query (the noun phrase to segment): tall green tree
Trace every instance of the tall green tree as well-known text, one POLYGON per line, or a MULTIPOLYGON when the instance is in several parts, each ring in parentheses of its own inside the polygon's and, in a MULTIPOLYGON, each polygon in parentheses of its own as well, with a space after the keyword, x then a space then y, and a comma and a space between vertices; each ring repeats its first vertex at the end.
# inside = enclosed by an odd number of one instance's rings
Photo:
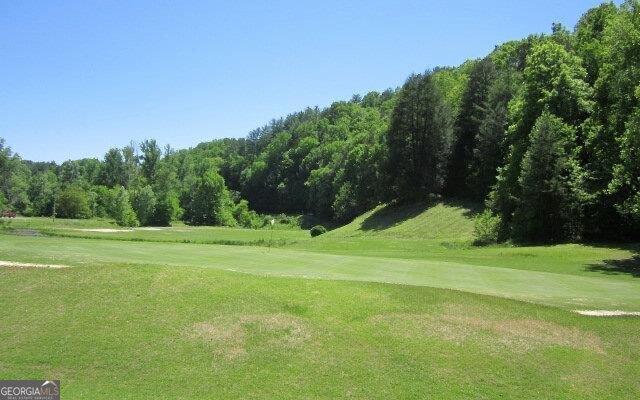
POLYGON ((470 161, 469 162, 469 170, 466 177, 469 190, 468 197, 481 201, 486 197, 495 183, 499 167, 504 164, 507 142, 508 112, 508 105, 517 90, 517 81, 512 71, 504 71, 494 81, 489 90, 486 101, 479 107, 481 111, 480 122, 478 126, 470 161))
MULTIPOLYGON (((627 128, 624 133, 620 138, 620 144, 621 150, 619 163, 614 166, 613 171, 613 177, 608 189, 610 193, 615 193, 620 200, 616 206, 617 210, 625 217, 631 220, 629 234, 636 235, 640 234, 640 107, 634 111, 627 123, 627 128)), ((640 96, 640 84, 637 89, 637 96, 640 96)))
POLYGON ((105 154, 103 164, 101 175, 101 182, 106 186, 111 188, 124 185, 126 183, 124 177, 124 162, 122 154, 120 150, 116 148, 112 148, 105 154))
POLYGON ((524 85, 522 91, 510 103, 509 152, 505 165, 500 171, 495 188, 491 194, 490 203, 493 209, 500 214, 505 227, 510 225, 521 194, 521 186, 518 182, 521 175, 522 161, 531 143, 530 134, 534 124, 544 110, 558 117, 577 131, 576 141, 581 139, 581 126, 592 107, 590 99, 592 92, 585 81, 586 71, 581 65, 581 60, 567 51, 563 46, 551 40, 544 40, 534 45, 526 59, 526 66, 524 70, 524 85))
POLYGON ((154 184, 156 181, 157 168, 162 156, 162 151, 155 139, 144 140, 140 145, 140 150, 142 151, 141 160, 141 170, 148 183, 154 184))
POLYGON ((139 189, 132 190, 132 206, 135 212, 140 225, 145 226, 152 225, 154 221, 154 216, 156 212, 157 200, 156 196, 151 186, 147 185, 139 189))
POLYGON ((592 40, 592 46, 597 49, 595 60, 597 67, 597 74, 594 85, 596 103, 590 117, 585 123, 585 144, 582 157, 588 174, 587 187, 593 197, 586 211, 586 222, 588 235, 595 237, 606 237, 610 238, 623 234, 629 234, 624 229, 627 225, 619 211, 627 198, 626 185, 619 185, 615 170, 622 162, 621 158, 622 150, 621 145, 625 142, 622 138, 629 129, 628 123, 633 120, 632 114, 640 104, 640 100, 635 93, 640 77, 640 4, 636 1, 626 1, 615 13, 609 12, 604 20, 604 27, 598 37, 592 40))
POLYGON ((446 168, 449 157, 453 135, 453 117, 450 109, 432 78, 430 72, 422 75, 410 75, 399 94, 391 120, 387 140, 389 155, 388 169, 391 182, 392 195, 405 200, 423 198, 430 193, 440 193, 445 182, 446 168))
POLYGON ((460 108, 455 124, 455 139, 447 179, 448 193, 459 196, 469 194, 467 178, 471 170, 471 164, 474 148, 476 148, 476 140, 480 133, 480 129, 485 112, 484 108, 488 100, 489 90, 497 74, 496 67, 489 56, 474 64, 469 76, 468 82, 462 96, 460 108))
POLYGON ((548 112, 544 112, 537 120, 530 136, 530 145, 524 155, 519 183, 521 192, 514 215, 512 228, 515 238, 522 241, 545 242, 553 242, 580 238, 581 230, 581 210, 583 198, 582 175, 577 157, 575 129, 548 112))
POLYGON ((46 170, 46 171, 39 173, 33 175, 30 182, 29 191, 29 197, 32 204, 32 214, 38 216, 52 216, 54 204, 58 188, 58 178, 53 170, 46 170))
POLYGON ((234 225, 233 217, 231 213, 233 204, 223 178, 218 172, 216 167, 205 159, 201 164, 197 166, 195 179, 192 182, 187 192, 183 194, 184 210, 184 220, 189 223, 195 225, 234 225))
POLYGON ((123 170, 123 181, 122 183, 125 188, 130 188, 138 184, 139 176, 139 160, 136 154, 136 149, 135 144, 133 141, 128 145, 121 150, 122 154, 123 162, 122 166, 123 170))

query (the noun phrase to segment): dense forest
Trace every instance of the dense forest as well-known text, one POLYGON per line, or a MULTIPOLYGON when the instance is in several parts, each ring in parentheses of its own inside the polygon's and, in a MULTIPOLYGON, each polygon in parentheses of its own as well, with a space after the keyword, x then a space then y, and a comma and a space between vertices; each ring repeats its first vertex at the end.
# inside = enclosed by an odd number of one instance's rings
POLYGON ((353 96, 349 101, 337 101, 325 109, 309 108, 276 120, 247 134, 246 138, 213 140, 189 149, 162 148, 153 140, 109 150, 102 159, 69 160, 61 164, 24 161, 0 140, 0 209, 11 209, 24 215, 70 218, 112 217, 121 225, 167 225, 178 218, 195 225, 261 226, 264 213, 309 214, 341 224, 381 203, 422 201, 439 198, 467 199, 487 205, 479 220, 486 225, 488 241, 547 242, 578 240, 637 239, 640 235, 640 2, 629 0, 619 6, 609 2, 586 12, 572 31, 554 23, 551 32, 504 43, 482 59, 468 61, 457 67, 438 68, 409 76, 401 88, 353 96))

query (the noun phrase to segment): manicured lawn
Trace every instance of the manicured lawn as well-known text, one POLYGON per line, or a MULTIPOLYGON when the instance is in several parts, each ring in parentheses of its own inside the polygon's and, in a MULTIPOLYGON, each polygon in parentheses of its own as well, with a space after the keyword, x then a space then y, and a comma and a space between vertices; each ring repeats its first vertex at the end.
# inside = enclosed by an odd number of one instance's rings
POLYGON ((174 223, 172 227, 148 227, 130 228, 117 226, 112 220, 98 220, 58 219, 54 221, 49 218, 19 218, 12 221, 9 228, 16 230, 35 230, 43 234, 67 237, 77 237, 112 240, 177 242, 242 245, 282 246, 306 239, 310 236, 308 231, 300 229, 292 229, 278 224, 273 230, 268 228, 258 229, 245 229, 241 228, 204 226, 200 227, 188 226, 181 223, 174 223))
POLYGON ((46 237, 33 237, 2 235, 0 243, 0 260, 39 262, 84 266, 117 263, 168 265, 176 267, 187 266, 197 266, 262 275, 288 276, 320 279, 366 281, 437 287, 487 294, 568 308, 596 308, 632 310, 640 309, 640 281, 627 275, 608 276, 598 272, 589 272, 589 276, 497 267, 491 267, 441 261, 400 259, 328 254, 297 250, 248 246, 229 246, 171 243, 143 242, 46 237))
MULTIPOLYGON (((0 359, 0 378, 60 378, 63 398, 346 398, 511 398, 619 399, 639 397, 640 343, 637 339, 638 318, 601 319, 584 317, 560 309, 461 292, 414 286, 251 276, 206 268, 95 263, 91 265, 58 270, 3 268, 0 272, 0 340, 3 349, 0 359)), ((35 259, 40 249, 32 246, 35 259)))
POLYGON ((438 204, 429 206, 381 207, 347 225, 313 239, 302 229, 251 230, 232 228, 176 226, 162 229, 100 232, 86 229, 122 229, 104 220, 68 220, 18 219, 0 233, 0 260, 69 265, 61 269, 0 267, 0 379, 61 379, 63 398, 291 398, 323 398, 623 399, 640 397, 640 317, 597 318, 578 315, 573 309, 640 311, 638 245, 601 246, 574 244, 527 247, 508 246, 472 247, 472 205, 438 204))

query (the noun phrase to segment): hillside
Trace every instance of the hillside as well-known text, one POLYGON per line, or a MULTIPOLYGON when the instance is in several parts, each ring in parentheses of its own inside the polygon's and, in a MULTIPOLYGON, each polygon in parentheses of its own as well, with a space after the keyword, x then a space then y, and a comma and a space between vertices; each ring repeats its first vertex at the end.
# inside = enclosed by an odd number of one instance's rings
POLYGON ((327 233, 327 237, 357 237, 368 236, 441 241, 471 241, 473 237, 473 216, 479 209, 478 205, 467 202, 444 201, 435 203, 416 203, 408 205, 382 205, 356 218, 351 223, 327 233))

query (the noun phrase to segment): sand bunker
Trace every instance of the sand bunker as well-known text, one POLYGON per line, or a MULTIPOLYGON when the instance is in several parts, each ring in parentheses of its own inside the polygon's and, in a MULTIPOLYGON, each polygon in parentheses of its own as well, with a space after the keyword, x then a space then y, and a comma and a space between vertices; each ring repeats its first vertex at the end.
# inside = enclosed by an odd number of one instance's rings
POLYGON ((121 229, 101 228, 94 228, 88 229, 84 228, 86 229, 73 229, 77 231, 90 232, 111 233, 124 232, 131 232, 134 230, 130 229, 121 229))
POLYGON ((4 261, 0 260, 0 267, 5 267, 28 268, 49 268, 54 269, 67 268, 71 266, 66 265, 46 264, 26 263, 22 262, 4 261))
POLYGON ((141 228, 128 229, 124 229, 102 228, 78 228, 73 230, 87 232, 110 233, 131 232, 139 230, 142 231, 160 231, 164 228, 156 227, 139 227, 141 228))
POLYGON ((640 312, 630 312, 618 310, 574 310, 577 314, 588 316, 606 317, 625 316, 640 316, 640 312))

